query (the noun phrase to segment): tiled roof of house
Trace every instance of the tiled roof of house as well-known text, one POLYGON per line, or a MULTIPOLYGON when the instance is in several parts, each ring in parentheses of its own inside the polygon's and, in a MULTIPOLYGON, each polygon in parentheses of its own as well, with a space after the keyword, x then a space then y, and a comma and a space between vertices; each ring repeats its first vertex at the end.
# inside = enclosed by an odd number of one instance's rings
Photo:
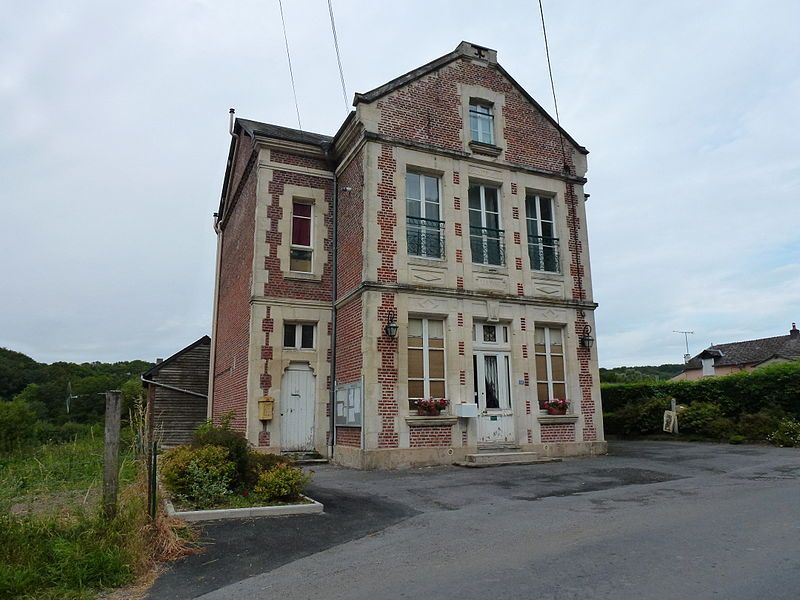
POLYGON ((715 367, 744 365, 760 363, 771 358, 778 358, 791 359, 800 358, 800 336, 793 324, 793 333, 787 335, 723 344, 716 344, 711 346, 691 359, 686 365, 684 370, 698 369, 702 368, 701 355, 713 356, 717 350, 721 355, 716 357, 714 363, 715 367))

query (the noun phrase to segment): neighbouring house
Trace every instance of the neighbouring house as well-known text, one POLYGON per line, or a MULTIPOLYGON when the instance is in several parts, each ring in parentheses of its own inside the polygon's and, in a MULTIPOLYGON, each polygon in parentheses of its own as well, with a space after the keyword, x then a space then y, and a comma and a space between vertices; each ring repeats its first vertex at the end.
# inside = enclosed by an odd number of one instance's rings
POLYGON ((605 453, 597 358, 592 348, 595 307, 590 272, 584 190, 587 152, 497 63, 497 51, 462 41, 454 51, 366 93, 355 94, 354 109, 333 137, 232 117, 229 157, 216 224, 218 246, 211 361, 210 413, 215 420, 232 411, 233 425, 261 450, 269 452, 320 452, 338 463, 361 468, 388 468, 416 464, 451 463, 481 449, 509 446, 547 456, 605 453), (418 416, 417 400, 444 397, 451 405, 440 416, 418 416), (572 403, 566 415, 553 416, 540 409, 540 401, 565 397, 572 403))
POLYGON ((725 375, 744 370, 751 370, 764 365, 796 360, 800 360, 800 331, 793 322, 788 335, 722 344, 715 344, 707 348, 687 362, 682 373, 674 377, 673 380, 694 380, 704 377, 725 375))
POLYGON ((206 335, 166 359, 157 359, 155 365, 142 375, 142 381, 147 391, 147 416, 156 438, 162 446, 167 447, 188 443, 194 430, 207 419, 208 403, 209 364, 211 341, 210 337, 206 335))

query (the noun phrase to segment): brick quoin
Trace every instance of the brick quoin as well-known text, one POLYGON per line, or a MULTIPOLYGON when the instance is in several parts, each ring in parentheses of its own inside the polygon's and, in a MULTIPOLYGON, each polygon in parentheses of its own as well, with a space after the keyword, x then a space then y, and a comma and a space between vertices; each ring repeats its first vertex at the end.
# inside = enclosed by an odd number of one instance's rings
POLYGON ((521 317, 520 320, 520 330, 522 331, 526 331, 527 329, 527 324, 526 319, 525 317, 521 317))
POLYGON ((461 435, 462 447, 466 447, 468 444, 468 432, 465 430, 461 432, 461 435))
POLYGON ((552 424, 550 425, 541 425, 541 443, 570 442, 575 442, 575 424, 552 424))
POLYGON ((461 201, 459 197, 454 197, 453 201, 454 209, 455 210, 460 211, 461 209, 461 201))
POLYGON ((517 271, 518 270, 522 270, 523 266, 522 258, 520 257, 516 257, 515 262, 517 271))
POLYGON ((412 448, 417 447, 449 447, 452 443, 452 434, 451 430, 452 426, 447 425, 443 426, 413 427, 410 431, 410 445, 412 448))
POLYGON ((463 251, 460 249, 456 249, 455 254, 457 263, 462 263, 463 261, 463 251))
MULTIPOLYGON (((570 271, 573 280, 572 295, 573 300, 582 301, 586 299, 586 291, 583 283, 584 271, 580 257, 582 249, 580 238, 580 220, 577 215, 578 201, 573 184, 567 184, 565 197, 567 209, 567 220, 570 232, 568 245, 571 254, 570 271)), ((592 391, 593 379, 591 373, 591 349, 578 346, 576 352, 579 365, 579 373, 578 377, 581 393, 581 413, 584 417, 583 436, 583 441, 595 441, 597 437, 597 432, 594 420, 595 403, 592 391)), ((577 339, 582 334, 587 324, 584 311, 578 310, 574 330, 577 339)))
POLYGON ((512 218, 518 220, 520 215, 519 208, 518 206, 513 206, 512 209, 512 218))
POLYGON ((457 324, 460 328, 464 326, 464 316, 462 312, 458 312, 460 313, 457 313, 457 324))
MULTIPOLYGON (((511 185, 511 194, 513 195, 517 195, 517 184, 512 182, 511 185)), ((515 207, 517 214, 515 218, 518 218, 518 209, 519 208, 515 207)))
POLYGON ((453 184, 455 185, 459 185, 460 183, 460 174, 458 171, 454 171, 453 174, 453 184))
POLYGON ((526 414, 531 414, 531 403, 529 399, 526 399, 525 404, 526 410, 526 414))
MULTIPOLYGON (((397 219, 395 208, 397 195, 394 180, 397 164, 392 146, 383 143, 378 159, 378 168, 380 172, 377 194, 380 201, 380 207, 378 211, 378 224, 380 228, 380 236, 378 240, 378 252, 380 256, 380 266, 378 270, 378 282, 383 283, 397 283, 397 272, 395 264, 397 253, 397 243, 394 233, 397 219)), ((381 357, 378 372, 381 394, 378 404, 378 410, 381 426, 378 436, 378 448, 399 447, 399 436, 396 426, 399 410, 396 390, 398 378, 397 357, 398 340, 382 335, 377 339, 377 348, 381 357)), ((380 323, 386 323, 388 315, 397 313, 395 294, 382 292, 380 305, 378 309, 378 319, 380 323)))
POLYGON ((529 444, 532 444, 533 442, 533 433, 531 429, 528 429, 527 432, 527 439, 529 444))

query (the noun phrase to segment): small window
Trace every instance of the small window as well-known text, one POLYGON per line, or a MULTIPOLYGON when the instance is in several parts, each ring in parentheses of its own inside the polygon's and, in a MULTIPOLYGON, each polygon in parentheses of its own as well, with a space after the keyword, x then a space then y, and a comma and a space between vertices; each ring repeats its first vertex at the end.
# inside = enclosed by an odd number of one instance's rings
POLYGON ((284 323, 284 338, 283 347, 289 349, 296 349, 309 350, 314 348, 314 338, 315 326, 312 324, 284 323))
POLYGON ((290 256, 290 271, 310 273, 312 268, 313 249, 312 245, 313 235, 313 205, 307 202, 294 201, 292 205, 292 226, 290 256))
POLYGON ((471 101, 469 109, 470 119, 471 139, 476 142, 493 145, 494 144, 493 127, 493 108, 491 104, 474 101, 471 101))

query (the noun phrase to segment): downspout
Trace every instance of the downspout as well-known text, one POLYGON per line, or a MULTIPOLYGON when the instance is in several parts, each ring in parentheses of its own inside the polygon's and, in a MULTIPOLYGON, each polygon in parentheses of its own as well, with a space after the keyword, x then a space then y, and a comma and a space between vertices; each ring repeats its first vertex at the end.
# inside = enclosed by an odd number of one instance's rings
POLYGON ((330 407, 330 420, 329 424, 330 432, 329 436, 330 440, 328 455, 328 460, 332 462, 334 453, 336 430, 335 426, 336 408, 336 339, 337 335, 336 316, 337 312, 336 307, 338 288, 337 283, 338 265, 338 177, 334 166, 333 195, 333 218, 332 283, 331 324, 331 362, 330 367, 331 371, 330 407))

